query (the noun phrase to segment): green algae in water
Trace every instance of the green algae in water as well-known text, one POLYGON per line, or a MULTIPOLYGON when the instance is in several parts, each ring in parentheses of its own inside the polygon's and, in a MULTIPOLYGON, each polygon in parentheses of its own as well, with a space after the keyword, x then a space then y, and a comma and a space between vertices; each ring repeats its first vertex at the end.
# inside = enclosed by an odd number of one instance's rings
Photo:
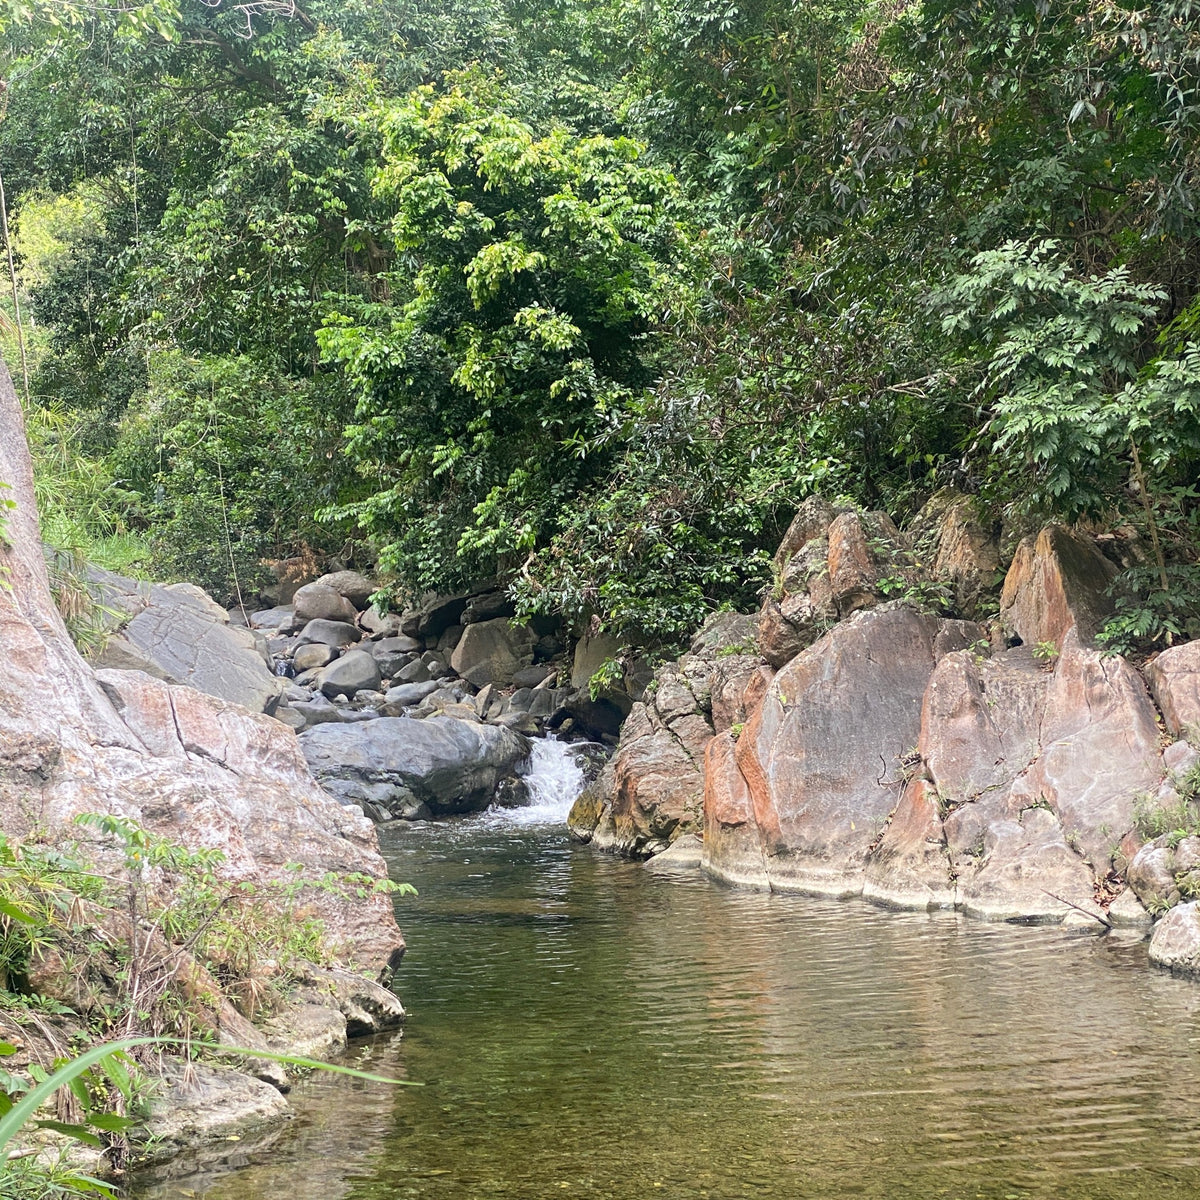
POLYGON ((299 1117, 270 1144, 175 1183, 142 1186, 138 1200, 193 1196, 214 1200, 382 1200, 393 1197, 529 1199, 551 1197, 763 1197, 980 1200, 1192 1197, 1200 1193, 1200 987, 1151 971, 1140 943, 1053 930, 989 926, 949 916, 887 913, 861 904, 732 892, 700 879, 672 881, 568 843, 559 830, 514 829, 472 820, 437 826, 389 828, 382 833, 394 877, 414 881, 421 895, 398 905, 410 949, 397 983, 411 1016, 404 1038, 382 1039, 358 1052, 364 1066, 427 1082, 402 1092, 316 1076, 294 1093, 299 1117))

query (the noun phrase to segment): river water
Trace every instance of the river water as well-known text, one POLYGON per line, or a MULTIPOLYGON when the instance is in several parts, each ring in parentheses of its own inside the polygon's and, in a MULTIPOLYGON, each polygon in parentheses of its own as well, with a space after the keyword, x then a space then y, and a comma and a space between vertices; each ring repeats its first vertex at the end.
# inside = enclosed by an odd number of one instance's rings
POLYGON ((294 1092, 299 1117, 268 1147, 239 1151, 208 1173, 138 1191, 142 1200, 190 1197, 223 1200, 543 1199, 560 1196, 643 1200, 647 1197, 1013 1200, 1017 1198, 1171 1200, 1200 1196, 1200 987, 1148 969, 1144 944, 1128 938, 979 924, 955 917, 889 913, 862 904, 730 891, 700 878, 673 881, 569 843, 562 824, 572 782, 558 763, 546 765, 534 809, 380 831, 394 878, 414 882, 421 895, 397 902, 410 948, 396 983, 410 1013, 406 1033, 358 1048, 351 1060, 426 1086, 396 1089, 319 1075, 294 1092))

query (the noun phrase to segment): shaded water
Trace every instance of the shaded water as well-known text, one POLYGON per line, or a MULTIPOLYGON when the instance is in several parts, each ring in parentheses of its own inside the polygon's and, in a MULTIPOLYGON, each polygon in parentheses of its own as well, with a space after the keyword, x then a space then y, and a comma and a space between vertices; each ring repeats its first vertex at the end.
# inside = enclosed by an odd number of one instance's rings
POLYGON ((425 1088, 393 1090, 322 1076, 296 1089, 300 1115, 267 1151, 244 1155, 239 1168, 141 1191, 143 1200, 192 1195, 213 1200, 381 1200, 387 1198, 703 1197, 920 1198, 1184 1198, 1200 1193, 1200 988, 1147 969, 1144 945, 1126 940, 879 911, 865 905, 732 892, 702 880, 664 881, 641 868, 569 844, 560 826, 523 825, 495 813, 450 824, 389 827, 380 833, 395 877, 416 883, 420 898, 400 901, 400 919, 411 947, 397 982, 410 1014, 407 1033, 357 1052, 371 1067, 425 1081, 425 1088))

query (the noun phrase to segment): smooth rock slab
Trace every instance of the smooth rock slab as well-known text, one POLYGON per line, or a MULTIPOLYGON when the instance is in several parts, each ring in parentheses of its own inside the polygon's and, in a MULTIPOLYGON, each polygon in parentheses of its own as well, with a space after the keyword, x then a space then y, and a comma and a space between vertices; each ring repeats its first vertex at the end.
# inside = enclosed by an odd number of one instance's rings
POLYGON ((1150 942, 1149 953, 1150 961, 1175 973, 1195 978, 1200 976, 1200 907, 1193 901, 1175 907, 1165 914, 1155 927, 1150 942))

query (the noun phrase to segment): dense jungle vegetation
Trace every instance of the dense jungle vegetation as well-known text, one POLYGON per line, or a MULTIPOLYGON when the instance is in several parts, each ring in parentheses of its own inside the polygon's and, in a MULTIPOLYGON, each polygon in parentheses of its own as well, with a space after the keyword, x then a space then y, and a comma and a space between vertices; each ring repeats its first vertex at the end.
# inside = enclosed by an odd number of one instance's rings
MULTIPOLYGON (((946 484, 976 495, 988 517, 1018 531, 1049 516, 1137 526, 1148 551, 1126 580, 1140 595, 1114 642, 1147 646, 1200 632, 1200 239, 1200 5, 1190 0, 873 0, 304 0, 153 0, 96 6, 59 0, 4 0, 5 82, 0 148, 22 309, 33 441, 41 461, 49 537, 111 565, 191 578, 220 593, 255 582, 263 559, 311 549, 377 561, 399 595, 500 573, 527 611, 561 611, 637 645, 672 643, 720 604, 751 605, 769 577, 768 558, 798 501, 817 489, 906 517, 946 484)), ((15 320, 6 353, 20 368, 15 320)))

